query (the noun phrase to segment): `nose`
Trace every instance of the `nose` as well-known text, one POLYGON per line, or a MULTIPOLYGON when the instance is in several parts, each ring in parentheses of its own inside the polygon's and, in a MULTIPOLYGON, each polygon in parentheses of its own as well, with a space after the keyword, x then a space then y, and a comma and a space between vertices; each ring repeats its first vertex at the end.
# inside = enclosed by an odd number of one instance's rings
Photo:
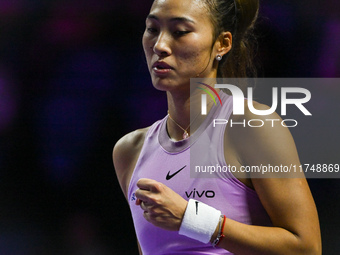
POLYGON ((154 53, 161 57, 163 57, 171 55, 170 40, 169 36, 165 33, 160 33, 155 44, 154 43, 153 49, 154 53))

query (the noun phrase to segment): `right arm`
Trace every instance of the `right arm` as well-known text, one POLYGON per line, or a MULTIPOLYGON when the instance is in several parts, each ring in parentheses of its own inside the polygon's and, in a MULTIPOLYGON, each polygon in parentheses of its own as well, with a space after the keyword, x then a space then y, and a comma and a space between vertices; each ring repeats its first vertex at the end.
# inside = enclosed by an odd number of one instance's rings
POLYGON ((146 133, 149 128, 143 128, 145 129, 140 129, 130 133, 126 135, 119 140, 114 147, 112 155, 113 159, 114 168, 121 188, 126 199, 128 195, 128 189, 131 177, 138 159, 140 153, 143 145, 146 133))
MULTIPOLYGON (((131 177, 138 159, 140 153, 143 145, 146 133, 148 128, 137 130, 126 135, 119 140, 114 147, 112 155, 116 174, 121 188, 124 195, 128 201, 128 189, 131 177)), ((138 246, 139 254, 142 255, 142 252, 138 240, 137 242, 138 246)))

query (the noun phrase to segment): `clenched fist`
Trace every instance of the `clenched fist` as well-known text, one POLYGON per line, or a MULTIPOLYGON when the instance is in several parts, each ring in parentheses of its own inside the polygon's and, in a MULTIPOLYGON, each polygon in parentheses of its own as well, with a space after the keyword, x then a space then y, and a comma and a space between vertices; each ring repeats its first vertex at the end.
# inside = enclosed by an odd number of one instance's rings
POLYGON ((161 183, 154 180, 148 179, 140 179, 137 183, 138 189, 135 193, 137 198, 136 205, 140 206, 144 212, 145 219, 154 225, 161 228, 168 230, 174 231, 178 231, 180 227, 185 210, 187 205, 187 201, 181 197, 181 196, 165 185, 161 183))

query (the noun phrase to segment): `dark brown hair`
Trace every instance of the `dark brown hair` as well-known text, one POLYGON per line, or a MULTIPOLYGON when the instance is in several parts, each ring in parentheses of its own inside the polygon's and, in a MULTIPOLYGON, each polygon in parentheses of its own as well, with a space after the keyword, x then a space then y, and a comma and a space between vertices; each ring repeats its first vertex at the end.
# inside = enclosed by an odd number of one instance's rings
POLYGON ((223 58, 219 63, 217 76, 223 78, 234 78, 256 77, 257 73, 253 59, 256 51, 256 42, 254 34, 254 26, 257 19, 259 7, 259 0, 203 0, 210 13, 211 20, 215 28, 214 33, 214 41, 218 38, 221 33, 227 31, 231 32, 233 36, 233 42, 231 51, 226 55, 223 58))

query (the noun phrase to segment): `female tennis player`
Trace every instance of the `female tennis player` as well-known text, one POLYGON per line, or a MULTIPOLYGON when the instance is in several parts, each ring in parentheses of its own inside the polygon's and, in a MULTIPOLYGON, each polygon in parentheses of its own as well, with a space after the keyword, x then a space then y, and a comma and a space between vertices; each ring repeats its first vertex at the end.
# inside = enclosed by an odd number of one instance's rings
MULTIPOLYGON (((222 105, 217 107, 208 102, 207 106, 208 116, 198 115, 190 122, 190 78, 245 77, 254 71, 251 54, 252 50, 248 41, 257 18, 259 6, 259 0, 155 0, 146 19, 146 27, 143 37, 143 46, 153 85, 157 89, 166 92, 168 104, 168 114, 151 126, 128 134, 118 141, 113 151, 113 159, 117 176, 123 192, 130 206, 138 241, 140 254, 148 255, 163 254, 234 254, 317 255, 321 254, 321 237, 316 206, 305 178, 256 178, 250 173, 239 172, 236 177, 231 171, 215 173, 212 178, 190 178, 190 151, 197 146, 204 146, 204 152, 199 157, 201 165, 220 166, 233 166, 240 170, 242 166, 258 166, 262 164, 275 166, 300 165, 299 159, 293 139, 287 128, 280 125, 273 127, 266 125, 260 128, 223 125, 213 128, 209 119, 225 119, 241 121, 240 117, 232 113, 233 97, 217 89, 222 105), (200 123, 195 126, 192 122, 200 123)), ((276 112, 268 116, 254 116, 245 103, 245 114, 241 117, 246 120, 255 119, 280 119, 276 112)), ((265 105, 254 103, 256 109, 269 109, 265 105)))

